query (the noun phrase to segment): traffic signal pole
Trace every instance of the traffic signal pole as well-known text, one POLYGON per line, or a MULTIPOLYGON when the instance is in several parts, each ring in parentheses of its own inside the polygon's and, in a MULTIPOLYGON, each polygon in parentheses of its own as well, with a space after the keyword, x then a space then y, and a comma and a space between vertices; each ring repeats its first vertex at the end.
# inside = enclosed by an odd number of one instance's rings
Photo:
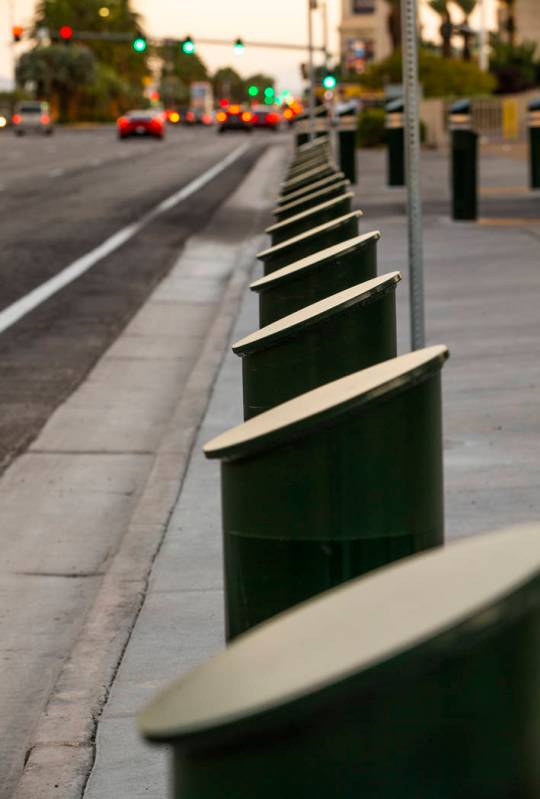
POLYGON ((317 6, 317 0, 308 0, 308 68, 309 90, 308 114, 309 118, 309 140, 315 139, 315 81, 313 45, 313 25, 312 12, 317 6))

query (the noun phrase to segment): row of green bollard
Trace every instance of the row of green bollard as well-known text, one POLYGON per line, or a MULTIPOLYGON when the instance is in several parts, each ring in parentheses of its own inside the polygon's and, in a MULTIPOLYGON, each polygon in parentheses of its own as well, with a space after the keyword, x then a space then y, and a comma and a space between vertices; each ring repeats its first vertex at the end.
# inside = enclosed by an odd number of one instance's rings
MULTIPOLYGON (((451 107, 449 113, 450 149, 451 217, 457 221, 475 221, 478 217, 478 134, 473 128, 472 104, 469 99, 456 101, 451 107)), ((392 187, 406 186, 404 134, 404 102, 398 99, 386 104, 387 186, 392 187)), ((540 100, 534 100, 528 106, 529 164, 529 180, 531 189, 540 189, 540 100)))
MULTIPOLYGON (((540 784, 538 690, 540 686, 539 610, 540 606, 540 536, 531 529, 480 538, 442 550, 444 527, 442 453, 441 370, 449 351, 440 344, 397 357, 395 293, 402 276, 397 271, 377 275, 378 230, 359 234, 359 212, 347 212, 334 200, 347 197, 349 184, 341 177, 341 194, 288 217, 267 230, 272 235, 288 221, 290 235, 259 254, 266 275, 250 285, 258 297, 261 328, 232 346, 242 361, 244 423, 206 444, 206 457, 220 459, 227 650, 163 691, 139 717, 140 730, 148 740, 172 745, 172 791, 175 799, 260 798, 311 799, 315 796, 378 799, 483 799, 487 797, 534 799, 540 784)), ((315 172, 303 185, 305 198, 319 181, 318 168, 332 164, 328 143, 324 138, 298 146, 274 214, 286 206, 290 181, 315 172)))

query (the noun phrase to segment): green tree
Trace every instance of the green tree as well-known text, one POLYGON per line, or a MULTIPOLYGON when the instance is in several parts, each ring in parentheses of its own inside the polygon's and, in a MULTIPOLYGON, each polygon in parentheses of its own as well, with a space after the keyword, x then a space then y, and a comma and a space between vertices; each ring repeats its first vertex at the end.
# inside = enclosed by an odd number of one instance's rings
POLYGON ((536 41, 525 41, 518 45, 513 45, 504 41, 495 34, 491 39, 490 70, 497 80, 497 93, 508 94, 522 91, 536 86, 536 74, 537 66, 535 61, 536 41))
POLYGON ((224 67, 217 70, 212 79, 214 94, 216 98, 225 98, 237 103, 243 102, 246 98, 246 83, 238 73, 231 67, 224 67))
POLYGON ((159 55, 162 61, 160 81, 160 95, 164 104, 172 107, 190 104, 190 84, 195 81, 204 81, 209 79, 207 67, 200 57, 196 53, 190 54, 184 54, 179 44, 169 44, 159 49, 159 55))
POLYGON ((470 16, 476 5, 476 0, 454 0, 454 2, 461 10, 464 16, 461 34, 463 38, 463 59, 466 61, 470 61, 471 57, 470 40, 471 41, 472 32, 469 21, 470 16))
POLYGON ((452 54, 451 38, 452 36, 453 24, 448 5, 448 0, 429 0, 429 4, 433 11, 441 17, 440 33, 442 40, 442 55, 446 58, 451 58, 452 54))
MULTIPOLYGON (((103 33, 130 33, 134 38, 144 34, 139 15, 131 9, 131 0, 65 0, 39 0, 36 7, 33 26, 35 34, 39 28, 46 27, 52 32, 57 32, 62 25, 70 25, 76 31, 103 33), (109 16, 101 17, 98 10, 105 5, 109 10, 109 16)), ((98 62, 116 71, 124 83, 132 84, 142 90, 144 76, 148 73, 147 60, 145 55, 134 52, 130 42, 89 41, 84 43, 94 54, 98 62)))
MULTIPOLYGON (((465 62, 459 59, 445 58, 423 48, 419 52, 419 77, 425 97, 450 97, 471 96, 489 94, 495 89, 496 82, 493 76, 480 70, 475 62, 465 62)), ((402 72, 401 53, 398 51, 384 60, 370 66, 359 78, 359 82, 367 88, 382 90, 387 83, 402 83, 402 72)))
POLYGON ((52 45, 48 47, 36 47, 22 55, 17 65, 16 75, 18 84, 22 86, 30 82, 35 83, 37 96, 49 99, 58 106, 60 121, 68 121, 73 115, 73 104, 78 93, 84 88, 89 89, 96 76, 96 59, 88 48, 77 45, 67 47, 63 45, 52 45))

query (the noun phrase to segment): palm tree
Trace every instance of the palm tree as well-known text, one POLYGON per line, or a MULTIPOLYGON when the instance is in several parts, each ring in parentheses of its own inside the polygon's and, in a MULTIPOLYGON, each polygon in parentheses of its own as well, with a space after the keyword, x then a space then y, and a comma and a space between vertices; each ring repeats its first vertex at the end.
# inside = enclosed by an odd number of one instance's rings
POLYGON ((476 5, 476 0, 454 0, 455 4, 460 8, 464 16, 461 33, 463 37, 463 59, 468 62, 471 58, 470 41, 472 33, 469 23, 469 18, 476 5))
POLYGON ((386 1, 390 8, 387 20, 387 28, 391 39, 393 52, 401 48, 402 39, 401 16, 401 4, 400 0, 386 0, 386 1))
POLYGON ((501 0, 501 1, 505 8, 505 13, 504 30, 506 31, 508 38, 508 44, 514 47, 516 43, 515 0, 501 0))
POLYGON ((453 25, 448 6, 448 0, 430 0, 429 3, 430 7, 441 17, 442 22, 440 27, 440 31, 442 39, 442 56, 449 59, 452 55, 451 40, 453 29, 453 25))

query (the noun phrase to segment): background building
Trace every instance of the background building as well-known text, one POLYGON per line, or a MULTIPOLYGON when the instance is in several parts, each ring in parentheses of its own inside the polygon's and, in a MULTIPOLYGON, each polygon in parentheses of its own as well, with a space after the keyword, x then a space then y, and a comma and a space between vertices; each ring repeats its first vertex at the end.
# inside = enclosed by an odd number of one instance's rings
POLYGON ((369 61, 384 58, 391 52, 391 41, 388 29, 388 13, 389 7, 386 0, 341 0, 341 22, 339 28, 341 57, 345 70, 353 72, 362 72, 369 61))
POLYGON ((540 4, 539 0, 514 0, 513 4, 499 0, 498 10, 499 26, 501 33, 508 33, 508 21, 513 16, 515 36, 515 44, 519 43, 525 40, 530 40, 538 42, 538 47, 537 56, 540 51, 540 4))

